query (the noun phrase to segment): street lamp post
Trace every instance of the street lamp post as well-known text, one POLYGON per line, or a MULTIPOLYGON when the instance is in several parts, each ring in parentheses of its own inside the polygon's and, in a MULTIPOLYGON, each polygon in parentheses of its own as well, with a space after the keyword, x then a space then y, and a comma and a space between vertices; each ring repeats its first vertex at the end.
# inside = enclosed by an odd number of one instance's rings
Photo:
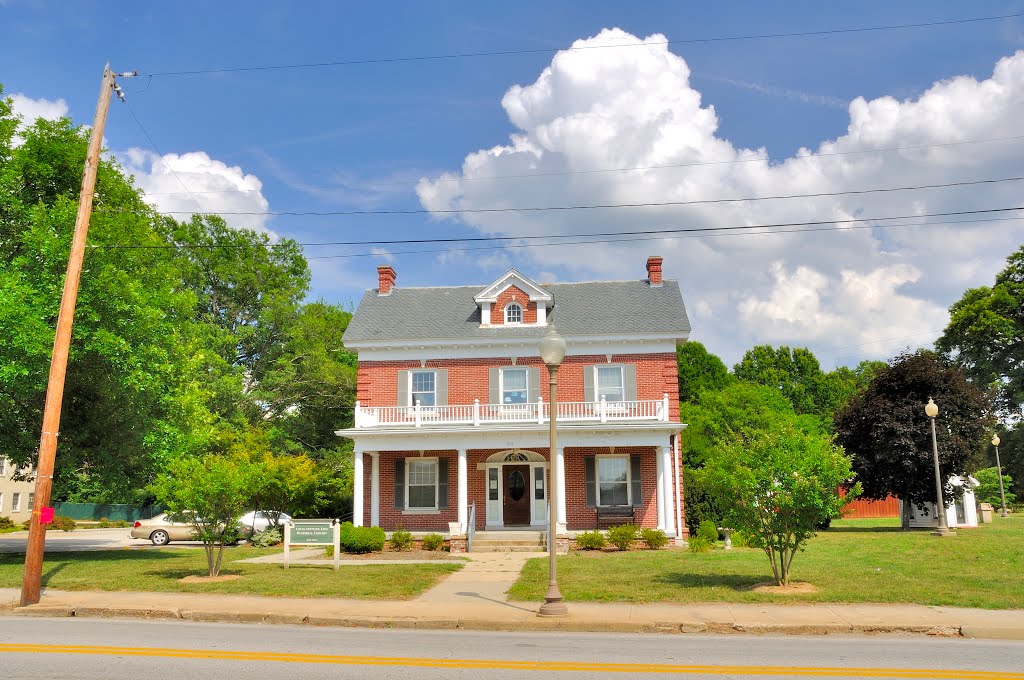
POLYGON ((997 467, 997 473, 999 480, 1001 503, 1001 516, 1005 518, 1008 517, 1005 500, 1003 480, 1002 479, 1001 466, 999 456, 999 448, 1000 440, 997 434, 994 435, 991 443, 995 448, 997 467))
POLYGON ((540 344, 540 355, 549 372, 549 479, 549 537, 548 541, 549 561, 549 583, 544 603, 538 611, 539 616, 552 617, 566 616, 568 612, 558 587, 556 559, 557 547, 558 486, 556 461, 557 441, 556 421, 557 417, 557 371, 565 355, 566 343, 552 325, 540 344))
POLYGON ((933 446, 933 458, 935 473, 937 501, 937 511, 939 522, 939 528, 931 534, 938 536, 955 536, 955 532, 951 531, 947 523, 946 512, 946 508, 943 497, 939 463, 935 425, 935 418, 938 413, 938 407, 930 397, 929 402, 925 407, 925 411, 931 422, 931 430, 933 446))

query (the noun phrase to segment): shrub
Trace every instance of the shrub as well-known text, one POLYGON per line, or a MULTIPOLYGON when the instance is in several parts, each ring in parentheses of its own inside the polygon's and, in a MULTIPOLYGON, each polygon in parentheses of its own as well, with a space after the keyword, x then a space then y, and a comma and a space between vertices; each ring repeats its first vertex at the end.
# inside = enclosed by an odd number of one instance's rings
POLYGON ((254 533, 250 539, 250 544, 256 547, 268 547, 279 544, 283 541, 283 537, 280 528, 272 527, 265 530, 254 533))
POLYGON ((110 528, 111 524, 108 518, 104 517, 101 517, 98 523, 98 528, 110 528))
POLYGON ((608 531, 608 541, 619 550, 624 551, 629 550, 636 539, 639 531, 637 526, 630 523, 610 527, 608 531))
POLYGON ((441 550, 445 543, 445 539, 443 535, 435 533, 430 533, 423 537, 422 542, 422 547, 424 550, 433 551, 441 550))
POLYGON ((730 537, 732 545, 735 547, 748 547, 750 543, 749 538, 744 532, 736 530, 732 532, 730 537))
POLYGON ((67 532, 73 531, 76 527, 76 524, 74 520, 65 516, 56 516, 51 526, 52 529, 57 530, 61 530, 67 532))
POLYGON ((710 520, 702 520, 699 525, 696 533, 697 537, 705 539, 713 545, 718 540, 719 534, 716 524, 710 520))
POLYGON ((689 544, 689 551, 697 553, 706 553, 712 551, 715 542, 701 536, 690 537, 689 544))
POLYGON ((341 548, 346 552, 359 554, 379 551, 383 549, 385 542, 385 532, 379 527, 357 527, 351 526, 347 532, 343 530, 340 538, 341 548))
POLYGON ((409 531, 402 529, 398 529, 393 532, 390 541, 391 546, 393 550, 398 551, 408 550, 411 546, 412 542, 412 535, 409 531))
POLYGON ((641 540, 645 543, 648 549, 655 550, 665 547, 668 543, 668 539, 664 531, 657 529, 646 528, 641 530, 640 535, 641 540))
POLYGON ((31 524, 31 520, 25 520, 21 525, 22 529, 28 531, 30 528, 31 524))
POLYGON ((15 523, 8 517, 4 516, 0 516, 0 530, 7 530, 15 528, 15 523))
POLYGON ((589 531, 578 534, 576 540, 576 548, 582 550, 599 550, 605 547, 606 541, 605 536, 599 531, 589 531))
POLYGON ((118 528, 125 528, 132 527, 134 523, 124 520, 118 520, 113 522, 112 526, 118 528))

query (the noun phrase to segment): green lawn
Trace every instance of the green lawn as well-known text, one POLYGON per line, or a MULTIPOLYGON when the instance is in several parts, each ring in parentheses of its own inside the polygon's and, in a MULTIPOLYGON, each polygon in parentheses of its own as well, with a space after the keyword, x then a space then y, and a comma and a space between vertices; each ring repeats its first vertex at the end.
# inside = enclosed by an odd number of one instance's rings
MULTIPOLYGON (((300 597, 328 597, 374 599, 412 599, 463 566, 457 563, 344 566, 336 573, 329 565, 293 566, 286 571, 281 564, 241 564, 236 561, 281 550, 238 547, 226 551, 221 575, 240 575, 238 580, 195 584, 182 583, 178 580, 186 576, 206 574, 206 559, 202 549, 122 550, 47 554, 43 569, 43 586, 57 589, 76 590, 207 592, 300 597)), ((0 587, 20 587, 24 557, 20 554, 2 554, 0 558, 0 587)))
MULTIPOLYGON (((624 553, 573 553, 558 559, 558 583, 567 601, 704 602, 898 602, 984 608, 1024 608, 1024 516, 996 517, 994 524, 959 530, 956 538, 939 539, 924 531, 901 532, 897 520, 843 520, 834 522, 831 530, 820 532, 794 560, 791 580, 808 582, 819 589, 816 593, 782 595, 751 592, 751 586, 772 581, 771 569, 764 552, 752 549, 717 550, 702 554, 683 550, 635 551, 624 553)), ((512 600, 542 600, 547 585, 547 559, 532 559, 509 594, 512 600)))

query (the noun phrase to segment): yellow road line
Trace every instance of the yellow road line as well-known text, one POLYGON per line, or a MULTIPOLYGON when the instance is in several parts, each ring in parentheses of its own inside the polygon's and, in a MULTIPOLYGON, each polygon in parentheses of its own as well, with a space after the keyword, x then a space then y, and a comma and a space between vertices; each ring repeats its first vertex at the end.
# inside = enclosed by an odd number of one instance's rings
POLYGON ((869 677, 924 678, 959 680, 1024 680, 1024 673, 990 671, 890 668, 715 665, 637 664, 566 661, 529 661, 474 659, 443 659, 412 657, 359 656, 218 650, 27 644, 0 644, 0 653, 34 653, 176 658, 195 659, 347 665, 394 666, 463 669, 543 671, 577 671, 623 673, 657 673, 766 676, 821 677, 869 677))

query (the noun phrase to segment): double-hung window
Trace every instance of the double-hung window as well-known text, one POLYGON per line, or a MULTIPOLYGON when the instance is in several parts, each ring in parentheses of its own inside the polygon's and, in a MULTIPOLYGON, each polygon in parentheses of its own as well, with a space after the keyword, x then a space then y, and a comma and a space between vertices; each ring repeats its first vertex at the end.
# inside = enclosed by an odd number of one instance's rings
POLYGON ((597 474, 597 505, 602 506, 625 506, 630 504, 630 462, 628 456, 600 456, 596 458, 597 474))
POLYGON ((438 508, 437 494, 438 488, 438 463, 436 459, 416 459, 406 460, 407 498, 406 507, 411 510, 433 510, 438 508))
POLYGON ((521 324, 523 321, 523 311, 521 306, 517 303, 513 302, 505 307, 505 324, 521 324))
POLYGON ((6 458, 0 456, 0 477, 7 475, 7 467, 8 463, 6 458))
POLYGON ((412 371, 410 377, 410 391, 411 405, 414 406, 418 403, 422 406, 427 406, 432 407, 436 405, 436 375, 434 371, 412 371))
POLYGON ((11 511, 14 512, 19 512, 21 509, 21 493, 17 492, 12 492, 11 511))
POLYGON ((596 395, 598 400, 602 397, 608 402, 620 402, 625 400, 622 366, 596 366, 596 395))
POLYGON ((516 404, 524 404, 528 402, 528 370, 525 368, 518 368, 510 369, 506 368, 501 370, 501 403, 505 405, 516 404))
POLYGON ((34 506, 34 500, 35 494, 30 492, 28 495, 28 499, 27 510, 29 511, 33 510, 34 506))

